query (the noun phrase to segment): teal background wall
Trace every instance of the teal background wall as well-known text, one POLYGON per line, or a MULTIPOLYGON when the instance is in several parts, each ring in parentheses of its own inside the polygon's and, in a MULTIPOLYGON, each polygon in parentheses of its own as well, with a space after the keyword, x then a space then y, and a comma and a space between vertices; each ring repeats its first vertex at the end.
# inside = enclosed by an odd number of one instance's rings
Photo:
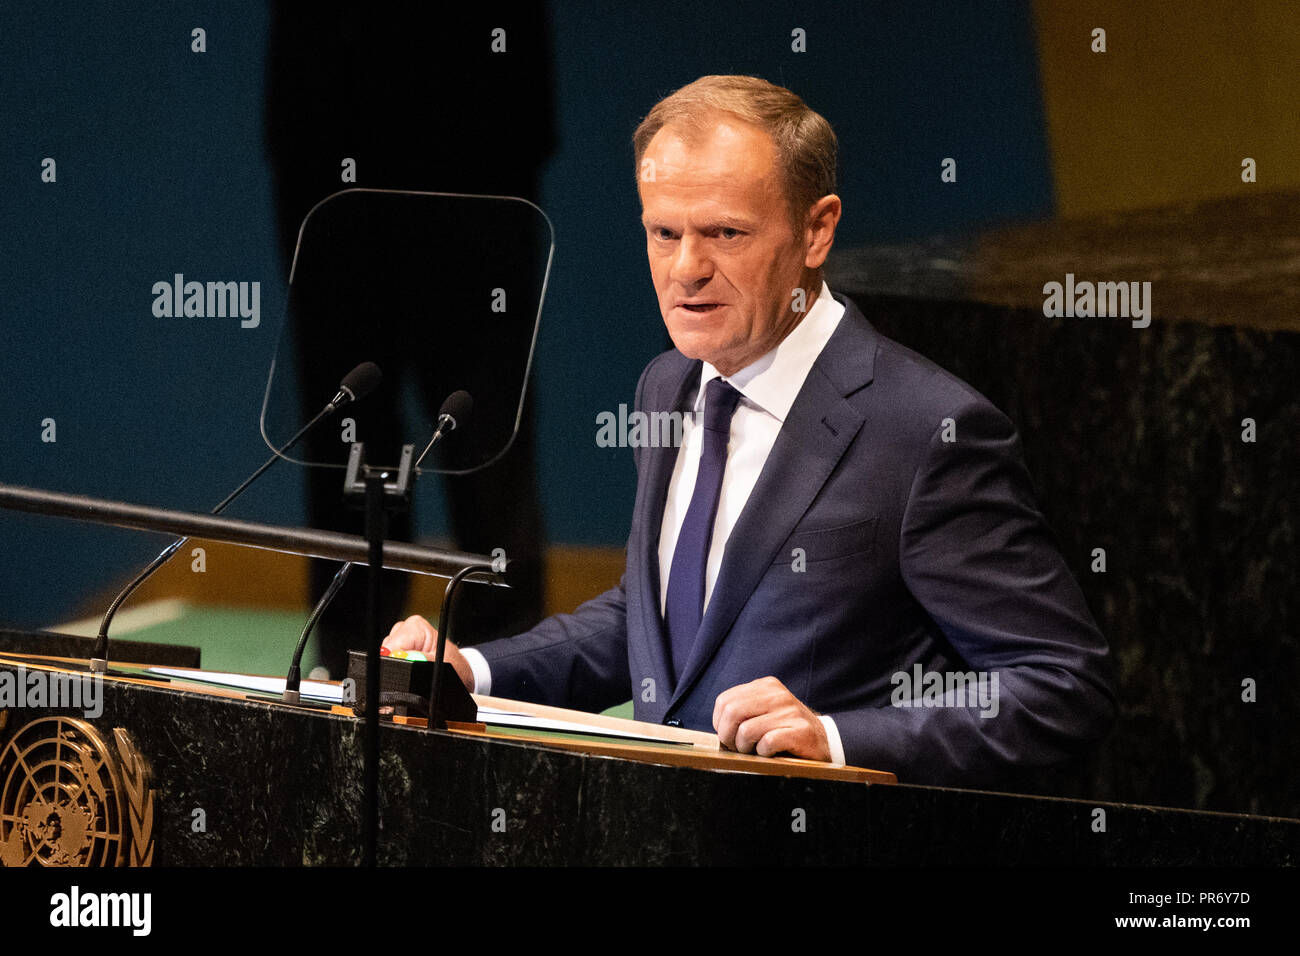
MULTIPOLYGON (((136 3, 112 6, 10 2, 0 9, 0 411, 0 482, 205 511, 266 456, 256 423, 284 301, 288 268, 277 251, 272 190, 261 123, 269 9, 260 3, 136 3), (261 325, 247 330, 231 319, 158 319, 151 314, 151 285, 180 271, 191 278, 261 282, 261 325), (206 29, 207 52, 191 53, 190 30, 206 29), (57 161, 57 183, 40 181, 45 156, 57 161), (45 418, 56 420, 57 443, 40 441, 45 418)), ((625 536, 635 485, 630 451, 595 446, 596 413, 631 401, 639 370, 667 344, 645 265, 631 161, 630 133, 656 99, 704 73, 755 73, 794 89, 833 123, 841 140, 842 244, 906 239, 1052 215, 1052 178, 1038 79, 1033 16, 1029 3, 668 3, 628 8, 583 0, 549 5, 555 82, 557 148, 544 175, 542 202, 556 225, 557 250, 535 366, 542 496, 548 537, 555 542, 618 546, 625 536), (959 188, 941 188, 938 163, 946 155, 960 158, 959 188), (795 29, 805 31, 807 53, 790 49, 795 29)), ((0 512, 0 621, 29 627, 67 619, 146 560, 165 542, 155 536, 0 512)), ((300 475, 277 467, 228 513, 240 517, 295 524, 302 519, 300 475)), ((438 487, 421 489, 420 533, 437 536, 443 529, 438 487)), ((430 58, 449 44, 489 42, 487 37, 429 36, 430 58)), ((473 95, 474 77, 467 77, 455 95, 473 95)), ((313 3, 303 16, 327 15, 313 3)))

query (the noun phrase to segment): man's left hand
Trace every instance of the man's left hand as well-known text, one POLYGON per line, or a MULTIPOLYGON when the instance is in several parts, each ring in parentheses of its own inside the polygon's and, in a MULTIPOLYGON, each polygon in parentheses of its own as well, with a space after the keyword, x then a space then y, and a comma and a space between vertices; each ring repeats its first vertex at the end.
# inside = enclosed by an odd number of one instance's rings
POLYGON ((816 760, 831 761, 831 753, 824 726, 816 714, 802 703, 776 677, 765 677, 749 683, 730 688, 718 696, 713 715, 713 724, 723 746, 741 753, 756 753, 762 756, 784 754, 816 760))

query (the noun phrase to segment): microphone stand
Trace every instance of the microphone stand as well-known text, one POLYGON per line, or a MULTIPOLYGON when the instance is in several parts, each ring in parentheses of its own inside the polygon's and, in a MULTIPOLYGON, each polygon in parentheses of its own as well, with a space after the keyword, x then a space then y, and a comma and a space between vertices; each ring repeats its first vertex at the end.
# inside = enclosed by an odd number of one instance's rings
MULTIPOLYGON (((285 689, 281 697, 281 702, 295 706, 322 707, 326 705, 304 704, 301 695, 301 661, 313 629, 344 585, 354 565, 350 561, 340 567, 323 595, 314 607, 300 635, 286 679, 285 689)), ((462 390, 451 395, 443 402, 433 436, 412 466, 417 475, 420 464, 444 434, 459 428, 468 417, 473 405, 472 397, 462 390)))
MULTIPOLYGON (((449 580, 444 593, 444 598, 440 612, 434 667, 434 673, 429 702, 429 728, 446 729, 446 720, 441 716, 439 708, 441 686, 443 682, 445 647, 448 641, 451 623, 452 601, 459 592, 458 588, 468 575, 478 571, 496 571, 495 566, 483 564, 466 566, 457 571, 449 580)), ((450 678, 459 682, 461 678, 453 672, 450 678)))
POLYGON ((368 556, 366 706, 364 736, 362 866, 374 867, 377 861, 380 670, 381 665, 380 644, 382 637, 382 581, 384 542, 388 513, 409 506, 414 452, 413 445, 404 445, 397 470, 365 464, 363 443, 355 443, 351 446, 344 486, 345 499, 362 498, 365 509, 365 535, 369 546, 368 556))
POLYGON ((283 703, 299 706, 317 707, 322 710, 329 705, 305 705, 301 698, 301 662, 312 631, 324 612, 328 608, 344 585, 352 569, 355 565, 351 562, 344 562, 331 581, 326 591, 314 607, 299 637, 286 680, 286 687, 281 699, 283 703))

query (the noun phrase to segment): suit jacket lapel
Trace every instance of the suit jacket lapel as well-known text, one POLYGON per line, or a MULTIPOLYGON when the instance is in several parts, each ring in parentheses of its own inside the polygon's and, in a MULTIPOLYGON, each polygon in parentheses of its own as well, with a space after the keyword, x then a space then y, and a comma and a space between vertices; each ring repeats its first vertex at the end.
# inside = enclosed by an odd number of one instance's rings
MULTIPOLYGON (((671 675, 667 646, 667 636, 662 614, 660 594, 661 588, 658 550, 667 494, 679 449, 675 447, 643 447, 646 492, 642 502, 642 514, 636 517, 644 531, 641 540, 639 559, 644 562, 645 573, 640 575, 642 624, 645 634, 649 636, 648 644, 654 670, 657 674, 671 675)), ((668 382, 660 394, 644 396, 645 411, 677 411, 687 415, 690 411, 689 400, 699 380, 702 362, 686 360, 680 378, 668 382)))
POLYGON ((783 425, 756 484, 728 540, 721 566, 692 654, 670 704, 670 711, 699 677, 761 579, 863 425, 863 416, 845 398, 872 380, 877 335, 851 301, 840 299, 847 306, 844 317, 811 369, 783 425))

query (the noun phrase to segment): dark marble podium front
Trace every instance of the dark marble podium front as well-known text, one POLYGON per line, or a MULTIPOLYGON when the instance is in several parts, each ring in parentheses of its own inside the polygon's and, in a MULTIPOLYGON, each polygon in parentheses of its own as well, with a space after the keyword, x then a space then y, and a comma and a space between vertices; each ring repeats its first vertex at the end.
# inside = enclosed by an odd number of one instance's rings
MULTIPOLYGON (((1054 798, 899 785, 888 786, 676 768, 556 749, 535 743, 472 737, 387 724, 382 730, 380 862, 391 865, 641 865, 682 864, 993 865, 1296 864, 1300 821, 1054 798), (1097 831, 1098 808, 1104 809, 1105 831, 1097 831)), ((164 686, 108 682, 103 685, 103 713, 87 720, 106 738, 124 727, 150 768, 154 793, 154 866, 351 865, 359 861, 362 723, 355 718, 164 686)), ((30 721, 70 711, 11 706, 0 732, 0 749, 30 721)), ((17 670, 17 663, 0 659, 0 670, 17 670)))

